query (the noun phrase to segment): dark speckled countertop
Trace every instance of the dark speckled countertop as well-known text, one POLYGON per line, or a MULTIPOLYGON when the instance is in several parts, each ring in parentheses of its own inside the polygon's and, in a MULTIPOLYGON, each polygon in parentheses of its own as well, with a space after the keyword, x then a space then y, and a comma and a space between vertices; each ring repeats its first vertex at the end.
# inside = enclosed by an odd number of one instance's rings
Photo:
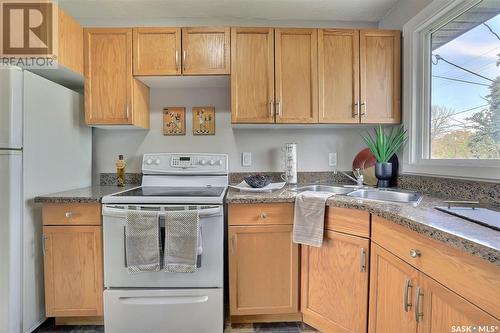
POLYGON ((97 185, 88 187, 71 190, 38 196, 34 199, 36 203, 80 203, 101 202, 102 197, 111 194, 115 193, 138 186, 139 185, 125 185, 124 187, 105 185, 97 185))
MULTIPOLYGON (((491 229, 436 210, 434 206, 443 205, 443 199, 432 196, 425 195, 418 206, 414 208, 411 204, 393 203, 348 197, 337 195, 328 199, 327 204, 329 206, 359 209, 367 211, 419 233, 486 260, 500 267, 500 232, 491 229)), ((226 198, 227 203, 258 203, 281 202, 294 202, 296 194, 291 188, 287 187, 279 191, 268 193, 257 193, 243 192, 230 188, 226 198)))

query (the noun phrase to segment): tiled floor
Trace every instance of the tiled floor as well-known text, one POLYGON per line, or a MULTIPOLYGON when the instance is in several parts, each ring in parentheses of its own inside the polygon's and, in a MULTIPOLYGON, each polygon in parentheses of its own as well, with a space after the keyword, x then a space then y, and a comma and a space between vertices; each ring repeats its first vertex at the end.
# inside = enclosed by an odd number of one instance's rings
MULTIPOLYGON (((231 327, 228 323, 223 333, 300 333, 319 333, 319 332, 305 324, 292 322, 293 323, 273 323, 251 324, 236 324, 231 327)), ((104 333, 104 326, 55 326, 53 320, 49 319, 44 324, 34 331, 34 333, 104 333)))

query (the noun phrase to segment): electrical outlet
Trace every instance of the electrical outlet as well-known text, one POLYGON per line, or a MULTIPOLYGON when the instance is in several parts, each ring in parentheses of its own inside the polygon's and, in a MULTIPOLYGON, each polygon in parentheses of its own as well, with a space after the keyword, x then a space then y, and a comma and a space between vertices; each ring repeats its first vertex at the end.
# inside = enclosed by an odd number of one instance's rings
POLYGON ((331 152, 331 154, 330 152, 328 156, 329 158, 329 166, 335 167, 336 165, 337 167, 337 153, 335 152, 331 152))
POLYGON ((247 167, 253 166, 252 165, 252 157, 251 152, 243 152, 242 155, 242 166, 247 167))

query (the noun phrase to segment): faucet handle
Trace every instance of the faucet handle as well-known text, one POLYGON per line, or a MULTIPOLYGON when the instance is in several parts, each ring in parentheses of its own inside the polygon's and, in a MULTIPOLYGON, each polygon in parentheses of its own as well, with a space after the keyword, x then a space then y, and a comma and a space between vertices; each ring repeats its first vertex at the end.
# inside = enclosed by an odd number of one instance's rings
POLYGON ((360 170, 360 168, 355 168, 355 171, 354 169, 353 173, 356 178, 358 178, 362 176, 360 170))

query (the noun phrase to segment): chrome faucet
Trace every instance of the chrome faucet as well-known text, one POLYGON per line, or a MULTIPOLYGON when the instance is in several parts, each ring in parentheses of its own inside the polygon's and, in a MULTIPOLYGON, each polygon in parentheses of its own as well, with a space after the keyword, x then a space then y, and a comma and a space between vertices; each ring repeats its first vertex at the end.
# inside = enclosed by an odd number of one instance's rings
MULTIPOLYGON (((356 188, 363 188, 364 186, 364 177, 361 173, 359 168, 357 168, 353 171, 354 177, 343 171, 338 171, 342 174, 350 179, 354 182, 356 183, 356 188)), ((338 173, 337 172, 335 169, 334 174, 338 173)))

